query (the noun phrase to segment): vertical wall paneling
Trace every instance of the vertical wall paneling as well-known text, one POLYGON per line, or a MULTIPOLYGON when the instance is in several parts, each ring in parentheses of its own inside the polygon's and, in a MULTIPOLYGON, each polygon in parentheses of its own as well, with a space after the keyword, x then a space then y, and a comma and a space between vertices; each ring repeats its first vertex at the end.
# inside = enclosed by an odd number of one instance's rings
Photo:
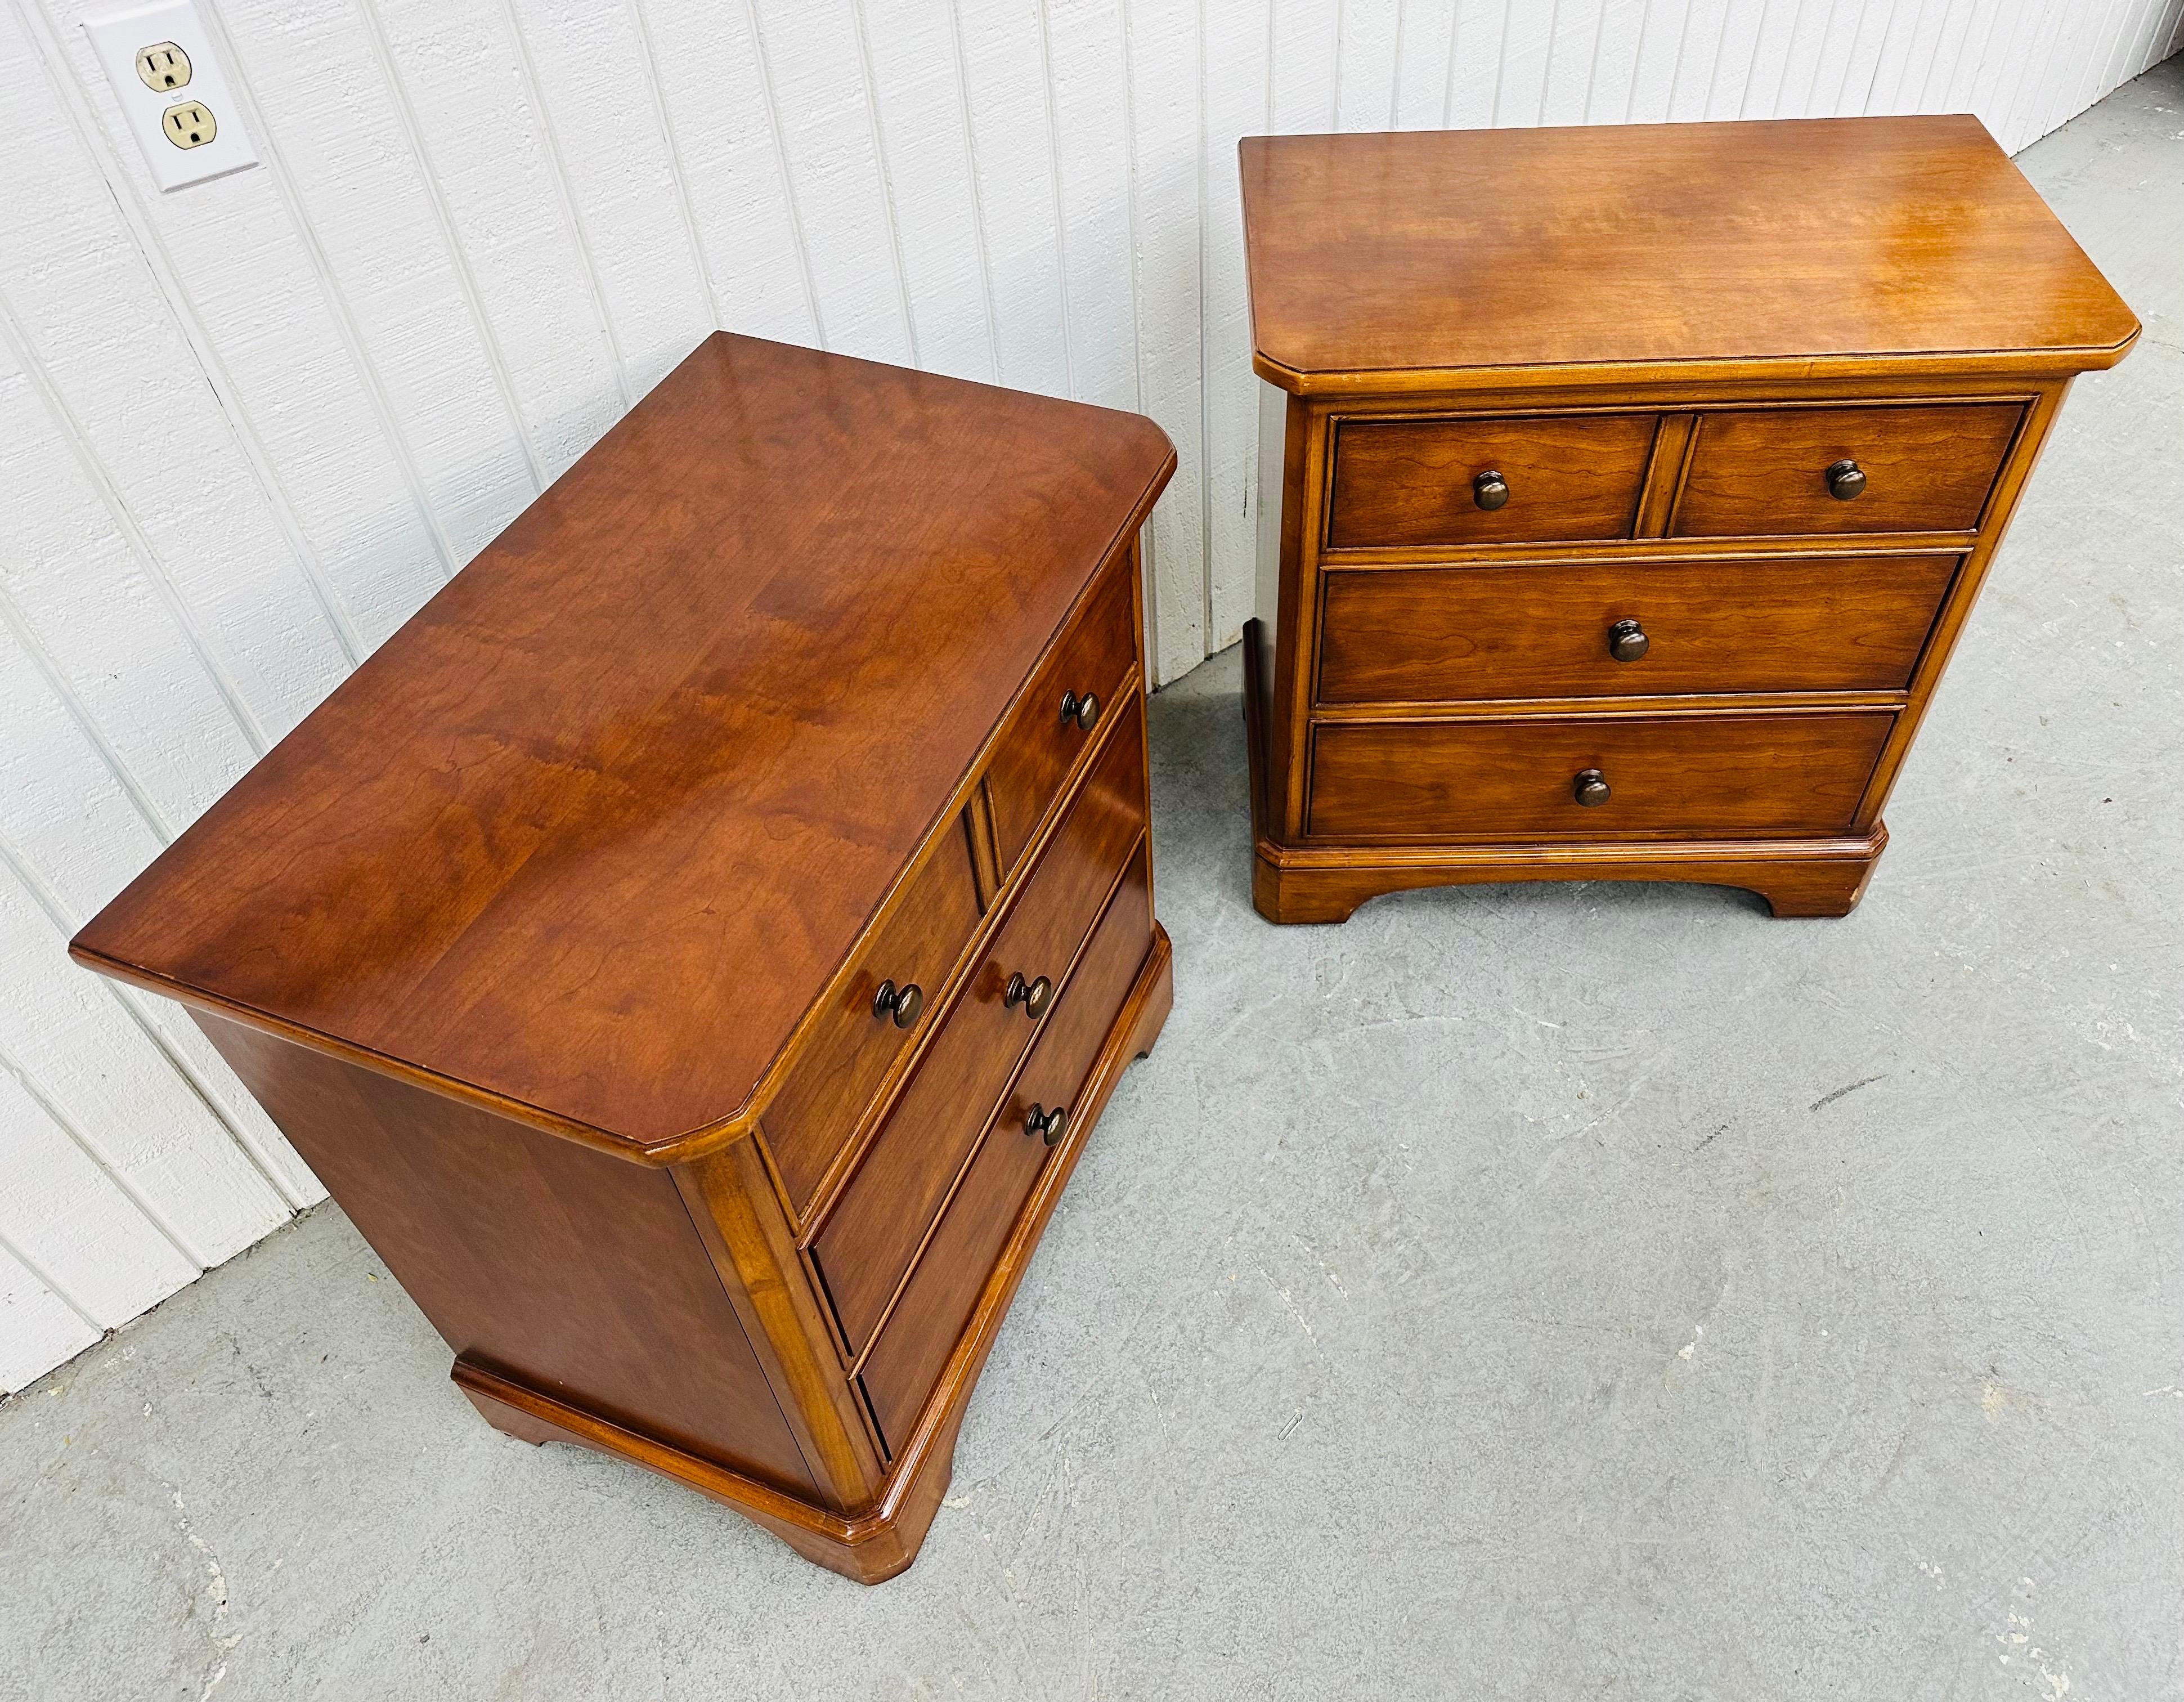
POLYGON ((989 287, 987 296, 1000 366, 999 382, 1058 396, 1070 393, 1072 341, 1067 334, 1063 239, 1056 170, 1056 145, 1046 96, 1047 46, 1038 9, 1022 0, 956 0, 951 8, 961 58, 962 86, 983 237, 989 287))
POLYGON ((561 4, 551 0, 515 0, 515 31, 538 91, 540 120, 562 169, 633 397, 649 390, 714 324, 713 308, 694 259, 690 228, 677 193, 676 176, 633 9, 628 3, 561 4))
POLYGON ((1147 530, 1149 639, 1161 682, 1234 641, 1251 611, 1260 478, 1235 147, 1249 133, 1971 110, 2014 152, 2179 46, 2184 0, 199 0, 263 164, 170 195, 155 190, 80 25, 115 0, 0 0, 0 185, 35 215, 0 259, 0 1389, 18 1387, 323 1193, 178 1008, 74 970, 64 940, 716 326, 1149 413, 1175 441, 1180 468, 1147 530))
POLYGON ((855 22, 847 0, 767 0, 754 8, 794 195, 807 231, 825 233, 805 245, 827 347, 846 353, 895 363, 911 361, 912 333, 905 310, 901 261, 878 158, 878 142, 860 72, 855 22))
POLYGON ((1048 100, 1057 143, 1054 154, 1071 371, 1078 400, 1134 410, 1141 405, 1140 336, 1134 268, 1134 184, 1131 165, 1131 114, 1122 13, 1112 0, 1045 0, 1039 10, 1049 66, 1048 100))
POLYGON ((1178 469, 1150 524, 1154 575, 1149 597, 1154 667, 1162 679, 1174 678, 1206 654, 1201 326, 1202 280, 1199 237, 1206 192, 1200 165, 1202 134, 1201 94, 1201 19, 1195 0, 1120 0, 1127 44, 1134 237, 1134 275, 1138 305, 1142 410, 1162 427, 1177 448, 1178 469))
MULTIPOLYGON (((1243 267, 1238 146, 1243 136, 1267 131, 1271 80, 1269 0, 1206 0, 1206 64, 1218 64, 1220 75, 1206 76, 1205 218, 1201 226, 1203 420, 1206 448, 1205 552, 1207 586, 1206 645, 1216 651, 1236 641, 1253 611, 1257 498, 1257 379, 1251 369, 1247 292, 1243 267)), ((1373 98, 1391 104, 1396 62, 1390 57, 1379 67, 1384 79, 1373 98)))
POLYGON ((861 0, 861 67, 871 81, 879 151, 889 165, 887 177, 911 332, 922 366, 961 377, 1000 382, 1001 360, 983 198, 972 158, 973 128, 967 97, 966 62, 955 9, 920 0, 861 0), (891 44, 883 56, 871 52, 874 38, 891 44), (901 170, 894 162, 911 162, 916 169, 901 170))
MULTIPOLYGON (((719 321, 759 335, 808 343, 823 341, 796 210, 792 203, 767 72, 748 0, 703 7, 654 0, 630 0, 642 14, 660 97, 715 296, 719 321)), ((415 0, 429 13, 447 0, 415 0)))
POLYGON ((1450 47, 1460 8, 1455 3, 1434 3, 1434 0, 1405 0, 1398 16, 1399 38, 1395 69, 1396 86, 1391 127, 1405 129, 1440 127, 1446 94, 1450 47))
POLYGON ((13 1392, 101 1338, 101 1330, 70 1303, 51 1288, 0 1239, 0 1392, 13 1392))
POLYGON ((412 153, 440 208, 438 239, 448 278, 455 283, 465 310, 491 328, 480 347, 502 406, 515 416, 506 433, 529 478, 550 481, 610 425, 622 408, 621 360, 550 152, 550 138, 512 34, 511 15, 495 0, 354 0, 386 50, 380 69, 412 153))

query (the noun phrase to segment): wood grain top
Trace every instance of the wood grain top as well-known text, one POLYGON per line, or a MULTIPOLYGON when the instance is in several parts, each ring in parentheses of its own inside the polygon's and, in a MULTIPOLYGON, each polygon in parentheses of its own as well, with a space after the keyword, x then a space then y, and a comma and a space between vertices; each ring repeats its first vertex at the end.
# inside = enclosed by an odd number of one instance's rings
POLYGON ((1100 563, 1129 539, 1175 465, 1160 430, 1137 416, 716 332, 76 937, 78 960, 608 1147, 644 1149, 735 1118, 940 812, 1100 563))
POLYGON ((1390 376, 1443 369, 1557 369, 1556 380, 1627 378, 1657 362, 1700 363, 1724 370, 1765 360, 1799 361, 1801 375, 1853 370, 1859 360, 1919 361, 1940 370, 1968 356, 2033 356, 2025 370, 2072 371, 2113 365, 2138 333, 2137 321, 1975 117, 1950 115, 1624 126, 1245 137, 1240 150, 1256 368, 1270 381, 1302 394, 1405 388, 1390 376))

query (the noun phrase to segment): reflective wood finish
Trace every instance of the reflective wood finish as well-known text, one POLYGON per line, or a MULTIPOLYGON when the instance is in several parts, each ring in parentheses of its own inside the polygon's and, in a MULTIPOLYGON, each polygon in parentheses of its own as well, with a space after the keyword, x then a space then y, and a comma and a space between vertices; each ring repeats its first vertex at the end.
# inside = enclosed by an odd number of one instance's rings
POLYGON ((1020 898, 979 960, 856 1173, 830 1208, 811 1252, 852 1353, 863 1348, 1020 1058, 1054 1015, 1051 1003, 1034 1020, 1024 1003, 1007 1001, 1011 979, 1059 986, 1145 826, 1146 775, 1138 706, 1134 700, 1115 712, 1117 724, 1067 821, 1023 879, 1020 898))
POLYGON ((1535 879, 1691 879, 1751 887, 1782 915, 1843 914, 1858 901, 1886 839, 1880 812, 2071 377, 2122 358, 2138 324, 1975 119, 1952 117, 1245 139, 1241 165, 1256 369, 1271 387, 1262 423, 1264 486, 1259 610, 1245 636, 1258 908, 1274 921, 1339 921, 1374 894, 1440 884, 1535 879))
POLYGON ((1687 472, 1674 499, 1669 533, 1680 538, 1975 530, 2024 411, 2019 405, 1986 405, 1721 410, 1697 421, 1687 472), (1840 482, 1855 494, 1837 494, 1830 487, 1830 471, 1841 466, 1851 477, 1840 482))
POLYGON ((1323 705, 1720 693, 1900 690, 1908 683, 1960 558, 1936 554, 1903 556, 1718 558, 1704 561, 1590 561, 1468 567, 1424 566, 1324 572, 1318 700, 1323 705), (1618 661, 1613 636, 1624 622, 1634 622, 1645 646, 1633 660, 1618 661))
POLYGON ((1629 536, 1657 424, 1650 415, 1610 414, 1541 418, 1348 421, 1338 430, 1328 545, 1331 549, 1580 540, 1629 536), (1490 475, 1496 488, 1485 496, 1478 484, 1490 475))
POLYGON ((336 1038, 357 1054, 536 1123, 658 1160, 694 1155, 745 1132, 821 983, 836 972, 933 827, 1089 582, 1089 566, 1128 547, 1173 453, 1156 426, 1132 416, 721 332, 706 341, 77 936, 76 955, 103 968, 296 1032, 336 1038), (651 919, 633 951, 630 918, 651 919))
POLYGON ((1847 831, 1894 715, 1885 709, 1845 713, 1669 714, 1403 722, 1387 719, 1322 725, 1316 732, 1307 837, 1312 841, 1461 840, 1814 837, 1847 831), (1595 777, 1590 796, 1580 797, 1579 777, 1595 777))
POLYGON ((1159 431, 1137 417, 716 333, 89 926, 71 948, 90 967, 181 998, 451 1345, 457 1382, 488 1420, 524 1440, 575 1442, 639 1462, 726 1501, 822 1565, 872 1582, 909 1565, 944 1493, 966 1402, 1039 1232, 1123 1065, 1153 1043, 1173 978, 1149 884, 1138 529, 1175 464, 1159 431), (1067 1108, 1056 1142, 994 1142, 1029 1070, 1045 1101, 1067 1108), (1034 1022, 1004 996, 1011 968, 1051 977, 1034 1022), (883 1355, 885 1420, 863 1371, 883 1355))
POLYGON ((1780 362, 1793 385, 1817 359, 1863 374, 1963 371, 1970 360, 2014 373, 2054 373, 2112 365, 2138 332, 2137 321, 1974 116, 1942 116, 1246 137, 1240 152, 1256 369, 1280 388, 1315 396, 1504 388, 1512 377, 1648 386, 1663 378, 1747 379, 1757 363, 1780 362))

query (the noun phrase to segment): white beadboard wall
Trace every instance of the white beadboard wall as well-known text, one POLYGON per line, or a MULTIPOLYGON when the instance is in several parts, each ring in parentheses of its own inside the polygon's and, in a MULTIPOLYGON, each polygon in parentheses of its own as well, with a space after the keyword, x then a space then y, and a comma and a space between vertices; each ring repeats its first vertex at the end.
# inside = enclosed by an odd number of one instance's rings
POLYGON ((10 228, 0 271, 0 1391, 20 1387, 323 1196, 315 1180, 176 1010, 74 969, 64 940, 716 325, 1150 413, 1177 443, 1181 467, 1150 526, 1150 641, 1164 681, 1235 639, 1249 607, 1257 474, 1234 151, 1242 133, 1973 109, 2014 150, 2176 48, 2184 0, 202 0, 263 166, 167 196, 154 192, 79 25, 124 0, 0 0, 0 172, 10 228))

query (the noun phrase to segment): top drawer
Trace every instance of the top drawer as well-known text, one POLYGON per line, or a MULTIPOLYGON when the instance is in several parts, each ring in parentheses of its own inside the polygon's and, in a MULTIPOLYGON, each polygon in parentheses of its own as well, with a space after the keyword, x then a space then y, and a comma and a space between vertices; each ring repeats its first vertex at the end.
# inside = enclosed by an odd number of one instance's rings
POLYGON ((1657 424, 1655 414, 1643 413, 1507 418, 1351 420, 1337 427, 1329 544, 1331 548, 1394 548, 1526 542, 1570 542, 1626 537, 1631 531, 1657 424))
POLYGON ((963 820, 956 816, 936 829, 920 861, 905 879, 904 897, 887 921, 861 941, 845 973, 838 978, 805 1049, 764 1118, 765 1137, 790 1199, 800 1213, 894 1058, 928 1025, 930 1011, 978 923, 981 913, 963 820), (891 985, 896 996, 883 1007, 878 997, 883 987, 891 985))
POLYGON ((1006 879, 1075 763, 1090 746, 1092 728, 1122 706, 1117 700, 1136 655, 1134 589, 1136 555, 1134 550, 1110 568, 1083 612, 1061 637, 1013 707, 993 754, 986 780, 1002 877, 1006 879))
POLYGON ((1914 405, 1723 411, 1702 417, 1690 455, 1688 473, 1675 505, 1669 533, 1685 537, 1791 535, 1910 531, 1967 531, 1975 528, 2022 414, 2020 404, 1914 405))

